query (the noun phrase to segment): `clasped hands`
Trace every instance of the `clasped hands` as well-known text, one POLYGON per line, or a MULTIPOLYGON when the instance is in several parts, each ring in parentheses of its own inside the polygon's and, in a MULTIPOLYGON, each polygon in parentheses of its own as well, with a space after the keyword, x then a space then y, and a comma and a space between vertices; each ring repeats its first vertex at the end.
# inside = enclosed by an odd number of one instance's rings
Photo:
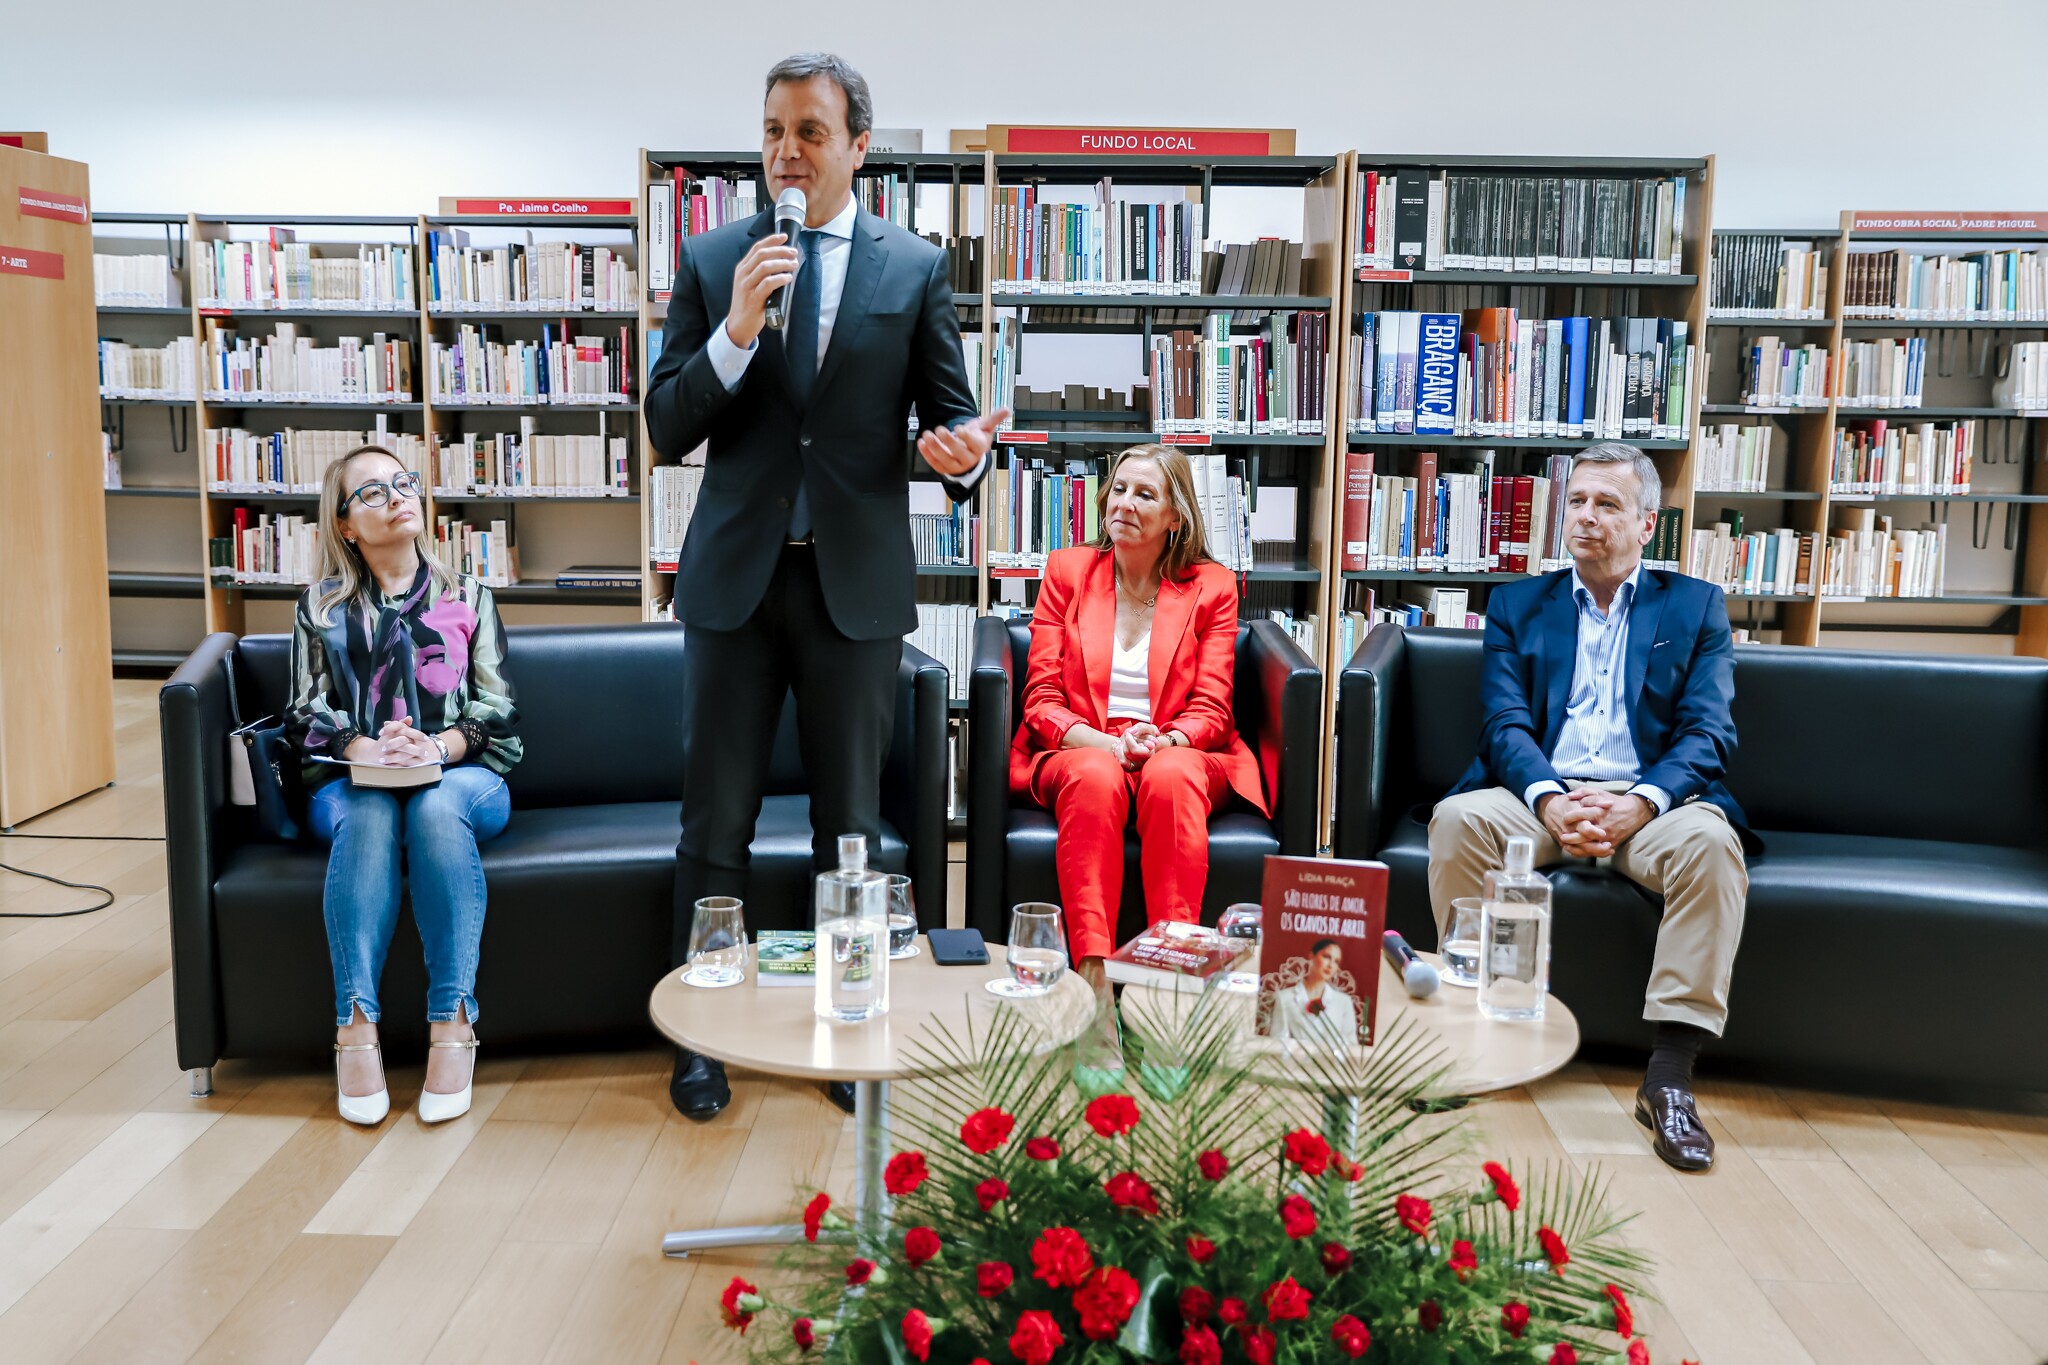
POLYGON ((1586 859, 1608 857, 1659 813, 1653 804, 1640 794, 1609 792, 1596 787, 1584 787, 1572 792, 1544 794, 1538 801, 1536 814, 1566 855, 1586 859))
POLYGON ((1084 742, 1109 752, 1126 771, 1136 771, 1151 757, 1165 748, 1173 747, 1177 742, 1151 722, 1137 722, 1119 734, 1091 730, 1084 742))
MULTIPOLYGON (((351 762, 401 767, 441 761, 441 753, 433 737, 413 726, 409 715, 385 723, 376 736, 362 735, 350 744, 344 756, 351 762)), ((457 746, 464 742, 458 737, 449 741, 450 761, 460 761, 457 746)))

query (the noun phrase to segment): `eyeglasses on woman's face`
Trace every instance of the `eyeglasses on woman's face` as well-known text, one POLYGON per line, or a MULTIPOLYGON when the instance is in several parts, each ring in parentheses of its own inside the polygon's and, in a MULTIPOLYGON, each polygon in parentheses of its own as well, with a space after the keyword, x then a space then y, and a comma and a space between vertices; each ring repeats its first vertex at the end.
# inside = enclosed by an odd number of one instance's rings
POLYGON ((366 508, 377 509, 386 506, 394 496, 418 500, 422 490, 419 476, 409 471, 404 471, 385 481, 371 481, 360 486, 346 497, 338 510, 340 515, 346 515, 352 504, 359 500, 366 508))

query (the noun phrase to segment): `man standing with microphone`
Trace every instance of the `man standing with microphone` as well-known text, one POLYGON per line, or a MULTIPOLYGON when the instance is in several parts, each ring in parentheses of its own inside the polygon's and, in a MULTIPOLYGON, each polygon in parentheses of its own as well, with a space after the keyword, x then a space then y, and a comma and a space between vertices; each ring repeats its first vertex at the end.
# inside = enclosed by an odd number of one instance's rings
MULTIPOLYGON (((916 447, 956 500, 967 498, 984 472, 1004 411, 978 416, 964 363, 945 252, 857 207, 850 186, 867 150, 873 108, 866 81, 838 56, 808 53, 781 61, 766 76, 762 166, 774 210, 681 242, 661 353, 648 378, 644 415, 655 447, 676 459, 708 440, 706 474, 675 578, 675 612, 688 631, 682 685, 686 754, 674 906, 673 962, 684 962, 695 901, 708 895, 745 895, 751 844, 784 693, 794 691, 818 868, 836 865, 835 838, 857 832, 879 847, 881 769, 892 738, 894 686, 903 637, 916 627, 905 436, 912 403, 924 428, 916 447)), ((708 1120, 730 1101, 722 1063, 679 1049, 670 1098, 684 1116, 708 1120)))

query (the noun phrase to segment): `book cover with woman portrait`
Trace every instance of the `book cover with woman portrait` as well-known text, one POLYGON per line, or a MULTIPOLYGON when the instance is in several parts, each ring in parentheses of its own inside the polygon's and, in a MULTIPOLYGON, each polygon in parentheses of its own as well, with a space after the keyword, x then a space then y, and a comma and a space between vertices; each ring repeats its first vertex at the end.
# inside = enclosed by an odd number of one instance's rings
POLYGON ((1265 859, 1261 899, 1263 915, 1257 1033, 1280 1040, 1368 1046, 1372 1040, 1380 973, 1380 945, 1384 927, 1389 868, 1383 863, 1274 855, 1265 859))

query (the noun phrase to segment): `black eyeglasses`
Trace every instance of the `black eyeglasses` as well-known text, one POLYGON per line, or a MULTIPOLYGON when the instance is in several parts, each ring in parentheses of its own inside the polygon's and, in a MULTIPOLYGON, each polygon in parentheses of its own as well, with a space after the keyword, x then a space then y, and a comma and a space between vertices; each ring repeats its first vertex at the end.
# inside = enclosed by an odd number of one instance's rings
POLYGON ((419 476, 406 470, 387 481, 372 481, 361 486, 344 499, 338 510, 338 514, 345 515, 353 503, 359 500, 369 509, 383 508, 394 494, 418 500, 422 490, 419 476))

